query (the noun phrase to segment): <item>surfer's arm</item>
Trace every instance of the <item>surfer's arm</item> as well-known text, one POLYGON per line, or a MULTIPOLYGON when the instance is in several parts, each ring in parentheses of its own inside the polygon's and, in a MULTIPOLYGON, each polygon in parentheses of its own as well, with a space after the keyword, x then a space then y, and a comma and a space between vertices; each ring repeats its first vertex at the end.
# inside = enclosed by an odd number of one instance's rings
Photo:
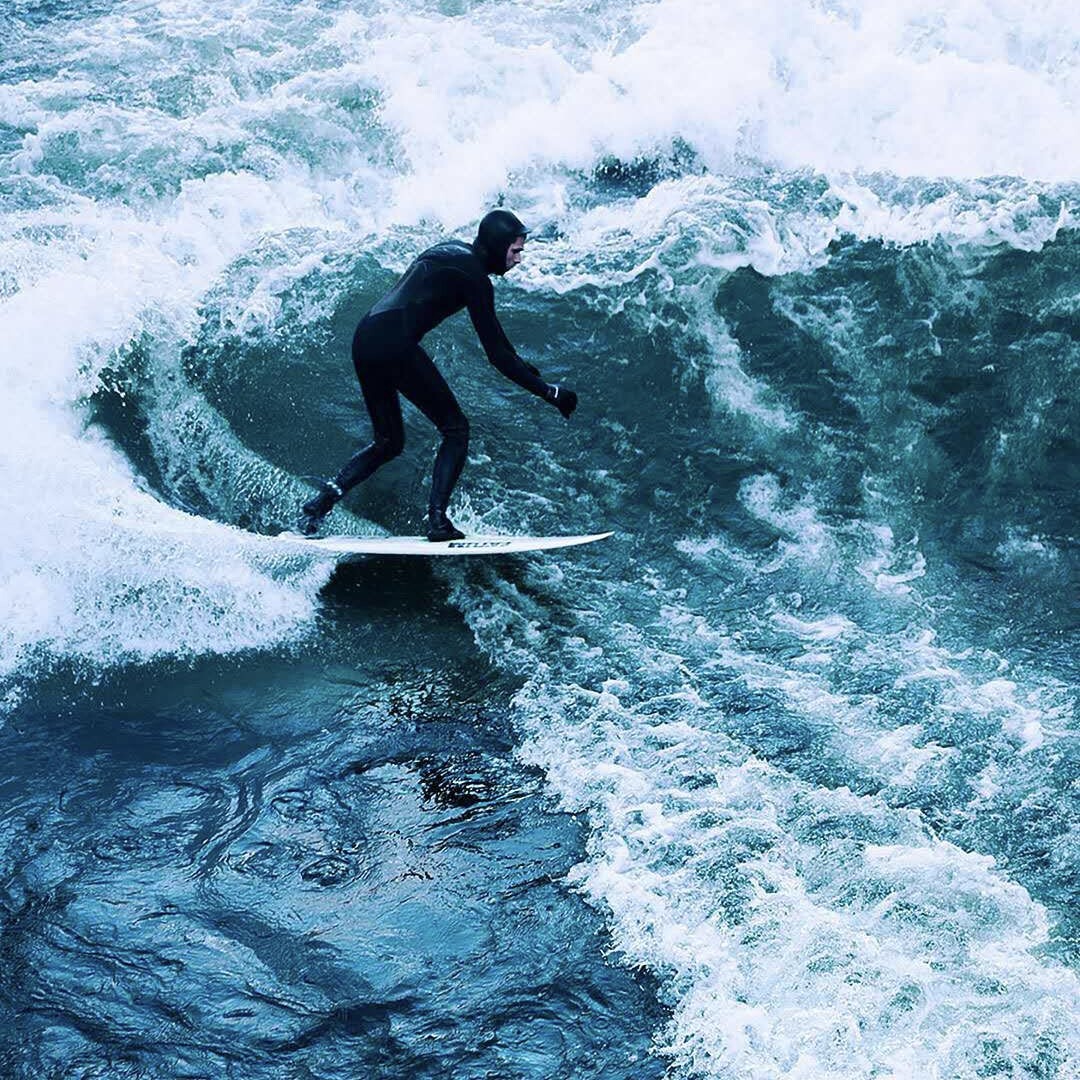
POLYGON ((472 322, 490 363, 503 375, 523 388, 540 397, 545 397, 548 391, 548 384, 541 378, 538 370, 525 362, 519 357, 502 329, 494 310, 494 289, 486 277, 472 288, 467 305, 472 322))

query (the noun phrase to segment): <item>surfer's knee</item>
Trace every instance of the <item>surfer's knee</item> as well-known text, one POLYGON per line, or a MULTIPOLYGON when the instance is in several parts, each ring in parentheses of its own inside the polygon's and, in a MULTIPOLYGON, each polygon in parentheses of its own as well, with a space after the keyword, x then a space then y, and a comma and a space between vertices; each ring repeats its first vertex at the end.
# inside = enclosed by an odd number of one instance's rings
POLYGON ((468 449, 470 425, 467 417, 461 412, 439 427, 444 441, 468 449))
POLYGON ((392 435, 376 436, 374 443, 377 454, 382 461, 386 462, 400 455, 403 451, 405 442, 403 433, 396 433, 392 435))

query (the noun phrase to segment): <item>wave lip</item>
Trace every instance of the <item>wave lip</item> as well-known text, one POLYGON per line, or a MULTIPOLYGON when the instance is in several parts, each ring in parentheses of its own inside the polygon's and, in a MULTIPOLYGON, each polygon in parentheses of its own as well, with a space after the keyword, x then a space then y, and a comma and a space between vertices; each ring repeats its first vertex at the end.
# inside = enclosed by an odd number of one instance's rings
MULTIPOLYGON (((238 176, 188 184, 180 201, 149 220, 122 208, 75 200, 63 232, 44 231, 45 268, 25 256, 25 221, 6 219, 0 243, 14 245, 24 277, 0 304, 0 348, 9 419, 0 432, 0 459, 6 479, 0 498, 0 580, 5 608, 0 635, 0 681, 31 680, 64 661, 93 670, 118 663, 265 647, 295 640, 310 630, 317 608, 316 596, 331 567, 315 556, 284 559, 253 535, 186 513, 149 494, 149 484, 93 421, 92 402, 118 366, 133 362, 132 342, 153 342, 146 358, 161 385, 178 385, 181 343, 197 323, 198 298, 237 248, 242 251, 259 225, 310 205, 310 198, 298 188, 290 199, 254 178, 238 176)), ((158 417, 162 428, 187 423, 182 409, 158 417)), ((40 217, 51 220, 59 213, 50 207, 40 217)), ((162 394, 162 408, 176 400, 162 394)))

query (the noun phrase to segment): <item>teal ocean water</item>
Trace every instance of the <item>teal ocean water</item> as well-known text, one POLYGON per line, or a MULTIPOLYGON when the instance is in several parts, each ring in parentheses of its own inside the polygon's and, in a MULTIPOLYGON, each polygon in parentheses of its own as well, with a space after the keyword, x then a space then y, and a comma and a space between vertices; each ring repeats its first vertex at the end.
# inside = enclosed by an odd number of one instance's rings
MULTIPOLYGON (((1080 22, 1070 4, 980 0, 632 3, 218 0, 81 4, 2 0, 0 76, 0 1076, 16 1078, 724 1078, 1053 1078, 1080 1075, 1080 752, 1076 711, 1080 617, 1080 147, 1080 22), (491 370, 463 316, 425 341, 472 421, 470 459, 450 512, 471 531, 616 532, 603 545, 522 559, 333 562, 274 542, 308 491, 304 475, 331 473, 369 434, 347 351, 355 322, 420 249, 445 237, 470 238, 481 213, 501 201, 531 226, 524 263, 495 288, 504 327, 523 356, 582 397, 570 424, 491 370)), ((413 411, 405 452, 334 511, 335 532, 418 532, 436 435, 413 411)))

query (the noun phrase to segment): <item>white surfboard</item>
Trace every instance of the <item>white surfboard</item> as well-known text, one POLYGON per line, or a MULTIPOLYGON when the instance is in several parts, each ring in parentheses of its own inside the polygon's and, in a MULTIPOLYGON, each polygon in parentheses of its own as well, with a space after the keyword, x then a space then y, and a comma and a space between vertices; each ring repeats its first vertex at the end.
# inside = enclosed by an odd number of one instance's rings
POLYGON ((480 534, 468 535, 463 539, 444 542, 432 542, 421 536, 379 537, 334 536, 312 539, 293 533, 282 533, 275 539, 344 556, 356 554, 441 556, 486 555, 549 550, 590 543, 612 536, 612 531, 599 534, 543 537, 488 535, 480 534))

